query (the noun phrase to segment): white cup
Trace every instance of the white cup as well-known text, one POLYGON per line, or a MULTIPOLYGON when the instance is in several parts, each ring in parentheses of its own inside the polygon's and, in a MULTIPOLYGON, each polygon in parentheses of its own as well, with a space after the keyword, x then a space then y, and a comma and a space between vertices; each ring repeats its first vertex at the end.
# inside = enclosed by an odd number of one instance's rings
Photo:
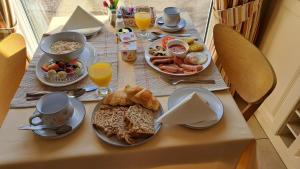
POLYGON ((178 8, 174 7, 166 7, 168 8, 164 8, 163 13, 164 11, 163 16, 163 20, 165 25, 169 27, 173 27, 177 26, 180 21, 180 13, 178 8))
POLYGON ((30 117, 29 122, 30 124, 35 126, 38 125, 46 125, 53 128, 58 127, 63 125, 72 117, 74 109, 70 101, 68 96, 64 93, 58 92, 54 93, 53 93, 45 95, 37 102, 36 109, 36 113, 30 117), (40 121, 36 124, 33 119, 34 119, 39 117, 40 121))

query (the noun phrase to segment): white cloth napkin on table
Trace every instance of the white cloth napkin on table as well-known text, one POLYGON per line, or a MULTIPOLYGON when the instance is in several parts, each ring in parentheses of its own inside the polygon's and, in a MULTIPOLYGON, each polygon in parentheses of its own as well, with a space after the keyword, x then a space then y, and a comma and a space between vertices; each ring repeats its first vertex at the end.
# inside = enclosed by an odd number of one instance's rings
POLYGON ((93 33, 98 32, 100 31, 103 25, 104 24, 100 21, 90 13, 83 9, 82 7, 78 6, 77 7, 69 19, 64 26, 63 25, 62 31, 74 31, 79 32, 87 36, 93 33))
POLYGON ((189 95, 184 99, 177 105, 172 108, 156 120, 158 121, 156 122, 161 122, 164 124, 170 125, 185 124, 191 124, 196 123, 202 121, 207 121, 214 120, 217 118, 215 112, 210 108, 208 103, 198 94, 194 92, 193 93, 189 95))

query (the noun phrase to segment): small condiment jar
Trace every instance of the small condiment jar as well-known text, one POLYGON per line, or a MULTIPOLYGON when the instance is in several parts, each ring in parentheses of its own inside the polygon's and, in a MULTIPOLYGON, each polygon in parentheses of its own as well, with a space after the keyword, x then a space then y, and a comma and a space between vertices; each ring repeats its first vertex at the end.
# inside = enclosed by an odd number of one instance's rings
POLYGON ((119 47, 119 51, 123 61, 130 62, 134 62, 137 58, 137 54, 136 56, 137 50, 137 45, 135 41, 131 42, 121 42, 119 47))
POLYGON ((120 38, 121 35, 124 34, 131 32, 132 32, 132 29, 130 28, 124 27, 126 28, 119 29, 116 33, 116 43, 119 43, 121 41, 120 38))

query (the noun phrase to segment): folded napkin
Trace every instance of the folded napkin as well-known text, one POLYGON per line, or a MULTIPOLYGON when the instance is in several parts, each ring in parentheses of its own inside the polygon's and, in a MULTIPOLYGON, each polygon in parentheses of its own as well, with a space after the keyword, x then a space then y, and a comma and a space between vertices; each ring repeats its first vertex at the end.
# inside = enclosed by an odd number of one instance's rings
POLYGON ((215 113, 209 106, 208 102, 204 99, 198 94, 194 92, 193 93, 189 95, 184 99, 177 105, 172 108, 167 112, 159 118, 158 117, 157 122, 161 122, 164 124, 172 125, 181 124, 191 124, 196 123, 202 121, 207 121, 214 120, 217 118, 215 113))
POLYGON ((78 6, 73 13, 69 19, 64 26, 63 25, 62 31, 74 31, 79 32, 86 35, 87 36, 93 33, 100 31, 103 25, 104 24, 91 14, 82 8, 83 7, 78 6))

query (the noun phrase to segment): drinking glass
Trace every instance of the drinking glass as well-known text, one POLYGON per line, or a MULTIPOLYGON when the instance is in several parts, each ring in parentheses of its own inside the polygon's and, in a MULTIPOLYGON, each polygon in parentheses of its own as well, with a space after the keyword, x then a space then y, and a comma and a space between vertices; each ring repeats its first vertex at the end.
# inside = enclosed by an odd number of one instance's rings
POLYGON ((146 38, 148 37, 148 35, 146 31, 150 26, 151 24, 151 9, 148 7, 143 7, 144 10, 142 11, 136 11, 134 16, 135 22, 137 26, 140 31, 139 36, 143 38, 143 37, 146 38))
POLYGON ((90 78, 98 87, 98 93, 100 97, 104 97, 105 96, 112 91, 111 90, 109 87, 110 82, 112 78, 112 69, 111 64, 102 62, 100 62, 98 63, 92 64, 88 69, 88 74, 90 78))

